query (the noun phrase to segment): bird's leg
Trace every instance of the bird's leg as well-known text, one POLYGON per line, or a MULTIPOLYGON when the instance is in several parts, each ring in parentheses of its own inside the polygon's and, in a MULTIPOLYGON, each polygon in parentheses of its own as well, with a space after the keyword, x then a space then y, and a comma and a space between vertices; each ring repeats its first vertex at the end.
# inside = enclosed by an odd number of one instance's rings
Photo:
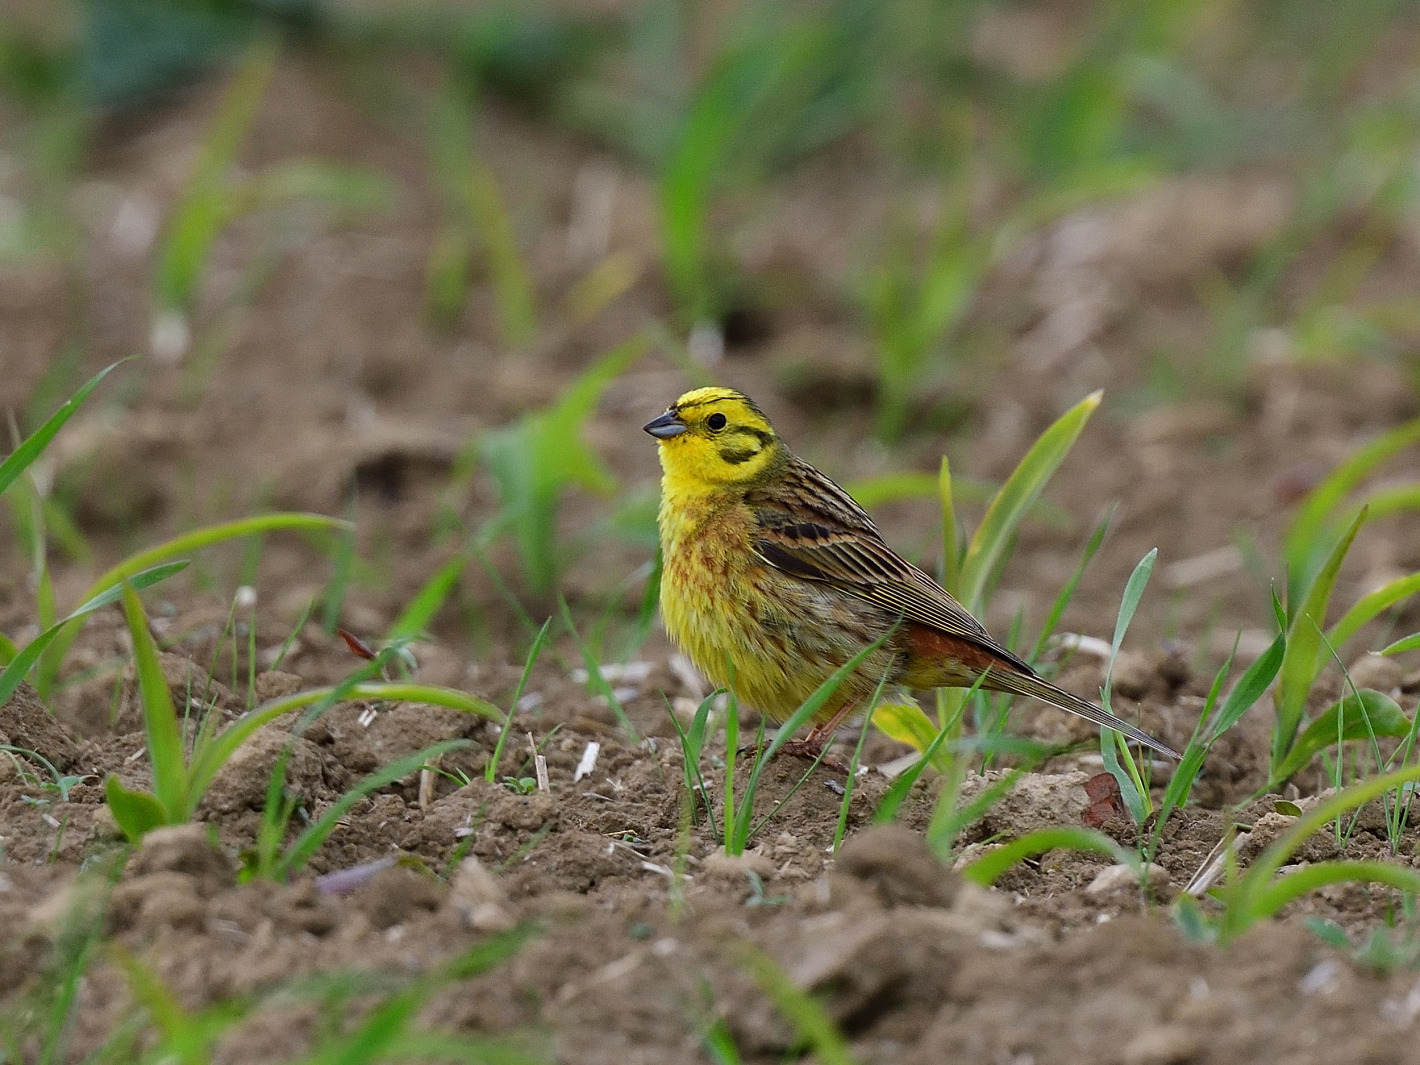
MULTIPOLYGON (((811 760, 818 760, 832 739, 835 732, 856 708, 856 703, 850 702, 834 714, 828 721, 815 724, 803 741, 790 740, 781 746, 780 753, 786 753, 811 760)), ((838 760, 823 756, 820 763, 830 769, 847 774, 849 768, 838 760)))

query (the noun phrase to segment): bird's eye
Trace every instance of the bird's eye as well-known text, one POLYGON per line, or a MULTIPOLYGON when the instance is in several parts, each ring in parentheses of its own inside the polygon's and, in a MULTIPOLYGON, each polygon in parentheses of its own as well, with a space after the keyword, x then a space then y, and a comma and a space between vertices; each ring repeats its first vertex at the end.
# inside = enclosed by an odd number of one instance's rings
POLYGON ((722 430, 726 427, 727 421, 726 416, 718 412, 710 415, 706 423, 709 429, 717 432, 722 430))

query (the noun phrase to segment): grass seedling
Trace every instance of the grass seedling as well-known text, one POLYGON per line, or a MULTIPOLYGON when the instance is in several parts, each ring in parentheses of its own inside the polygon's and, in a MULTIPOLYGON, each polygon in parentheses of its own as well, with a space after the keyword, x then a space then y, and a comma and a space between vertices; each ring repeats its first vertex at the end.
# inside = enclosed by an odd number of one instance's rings
POLYGON ((724 837, 726 853, 733 856, 742 854, 755 834, 769 821, 788 798, 801 786, 827 751, 827 742, 814 763, 790 792, 770 812, 758 821, 754 821, 754 805, 760 778, 769 761, 796 732, 815 718, 846 679, 872 654, 885 644, 892 634, 891 630, 859 652, 827 678, 779 728, 769 746, 761 748, 755 760, 742 797, 736 807, 732 790, 738 728, 737 704, 732 695, 727 716, 726 788, 724 812, 724 837))
MULTIPOLYGON (((7 663, 0 675, 0 705, 8 700, 50 646, 63 635, 69 626, 79 623, 96 611, 119 601, 125 593, 122 584, 115 584, 104 589, 81 605, 64 618, 56 622, 21 648, 7 641, 7 663)), ((144 589, 158 583, 186 568, 187 562, 173 562, 138 571, 128 578, 127 584, 136 589, 144 589)))
MULTIPOLYGON (((279 46, 270 38, 259 38, 249 49, 200 148, 197 162, 167 223, 158 250, 152 283, 158 314, 153 330, 154 354, 172 362, 186 357, 192 348, 189 320, 219 236, 240 218, 303 201, 349 210, 368 210, 389 200, 389 184, 381 177, 362 170, 303 160, 287 161, 247 177, 234 177, 237 157, 259 109, 275 69, 279 46)), ((205 381, 239 314, 274 273, 282 253, 264 249, 233 289, 207 344, 197 350, 182 391, 190 400, 200 396, 205 381)), ((268 240, 279 248, 291 243, 290 226, 272 226, 268 240)))
POLYGON ((368 795, 424 768, 447 752, 472 746, 469 740, 455 739, 441 742, 399 759, 369 775, 342 795, 278 855, 278 848, 295 808, 284 795, 280 780, 284 776, 285 758, 279 759, 272 778, 275 783, 268 793, 267 810, 275 813, 264 814, 263 829, 259 834, 254 859, 244 875, 249 878, 261 877, 284 882, 300 871, 325 841, 348 811, 368 795), (271 828, 266 828, 269 815, 271 828))
POLYGON ((527 654, 523 670, 513 692, 497 742, 484 770, 484 780, 490 784, 494 782, 508 736, 513 732, 512 724, 532 671, 540 655, 553 620, 549 617, 539 630, 527 654))
POLYGON ((480 243, 493 285, 500 332, 504 343, 513 348, 524 346, 537 332, 537 308, 532 277, 519 248, 510 215, 493 171, 476 153, 471 137, 475 114, 463 87, 452 82, 434 107, 430 127, 430 150, 434 173, 443 189, 446 218, 436 238, 428 265, 426 298, 430 314, 440 325, 453 326, 466 304, 470 258, 480 243))
POLYGON ((1349 956, 1353 963, 1383 976, 1392 972, 1420 967, 1420 921, 1417 917, 1415 896, 1407 894, 1402 897, 1400 920, 1398 924, 1392 920, 1372 930, 1370 936, 1360 946, 1353 946, 1345 930, 1330 920, 1314 916, 1306 918, 1304 923, 1326 943, 1349 956))
MULTIPOLYGON (((688 726, 684 727, 668 701, 666 709, 681 746, 685 789, 691 801, 691 816, 694 823, 699 825, 699 811, 702 805, 708 821, 716 835, 716 843, 723 844, 709 792, 704 780, 701 768, 705 742, 709 731, 710 716, 717 701, 723 696, 730 698, 726 689, 716 689, 701 700, 688 726)), ((726 751, 730 760, 734 757, 733 747, 726 751)), ((732 773, 732 769, 727 768, 727 773, 732 773)))
POLYGON ((1137 855, 1125 849, 1109 837, 1095 830, 1071 826, 1061 826, 1036 830, 987 853, 961 870, 963 877, 983 886, 989 886, 1014 865, 1025 858, 1062 848, 1105 855, 1117 863, 1139 870, 1140 865, 1137 855))
MULTIPOLYGON (((1122 734, 1114 730, 1102 728, 1100 735, 1101 753, 1105 767, 1118 783, 1122 797, 1136 825, 1142 825, 1153 812, 1149 788, 1122 734), (1120 755, 1125 760, 1121 766, 1120 755)), ((1156 547, 1146 554, 1136 566, 1126 584, 1117 618, 1104 684, 1100 692, 1101 704, 1107 713, 1112 713, 1112 672, 1123 639, 1150 577, 1158 552, 1156 547)))
POLYGON ((1420 590, 1420 572, 1401 577, 1362 597, 1330 628, 1323 628, 1340 569, 1361 527, 1379 514, 1420 506, 1420 488, 1388 489, 1375 493, 1345 520, 1338 536, 1336 515, 1345 505, 1342 499, 1354 484, 1390 454, 1417 438, 1419 422, 1401 427, 1347 461, 1317 487, 1300 508, 1285 544, 1288 579, 1288 605, 1281 621, 1288 635, 1287 655, 1280 673, 1269 777, 1280 781, 1300 767, 1293 753, 1299 742, 1307 696, 1332 654, 1371 621, 1420 590))
POLYGON ((575 485, 608 496, 618 485, 614 476, 583 440, 583 429, 607 387, 646 351, 647 341, 638 336, 612 350, 577 378, 551 406, 527 413, 512 424, 485 433, 479 443, 480 454, 496 486, 502 509, 498 521, 511 531, 520 556, 527 588, 539 596, 553 591, 562 565, 557 543, 559 506, 563 494, 575 485))
MULTIPOLYGON (((960 548, 953 481, 947 461, 943 460, 938 483, 943 535, 942 585, 976 617, 982 617, 996 583, 1011 554, 1020 525, 1067 454, 1103 397, 1098 391, 1082 400, 1053 423, 1037 440, 992 499, 981 522, 964 549, 960 548)), ((937 719, 935 723, 916 706, 894 706, 891 713, 876 713, 873 720, 890 736, 923 750, 949 721, 960 722, 960 708, 966 704, 966 693, 956 689, 942 689, 937 692, 937 719)), ((989 718, 998 725, 1004 723, 1003 713, 989 718)), ((1058 598, 1054 618, 1065 608, 1058 598)), ((1066 589, 1073 592, 1073 581, 1066 589)))
POLYGON ((996 254, 997 234, 993 228, 973 233, 970 189, 961 180, 949 185, 924 254, 919 256, 904 221, 899 217, 882 263, 874 272, 867 287, 866 301, 877 347, 877 407, 875 430, 880 439, 891 442, 900 438, 908 424, 911 401, 936 374, 932 368, 947 338, 959 328, 996 254))
POLYGON ((1277 875, 1304 841, 1335 818, 1420 779, 1420 764, 1368 778, 1329 797, 1298 818, 1294 825, 1252 862, 1248 869, 1211 893, 1223 906, 1217 917, 1207 915, 1192 896, 1184 894, 1175 905, 1175 917, 1189 936, 1228 943, 1258 921, 1273 916, 1286 904, 1326 884, 1349 882, 1384 884, 1411 895, 1420 894, 1420 875, 1408 868, 1377 860, 1336 860, 1304 865, 1287 874, 1277 875))
POLYGON ((884 673, 873 695, 867 703, 868 709, 864 719, 854 751, 849 763, 831 851, 836 855, 840 847, 846 832, 851 803, 861 761, 861 754, 868 734, 871 730, 871 721, 883 695, 888 679, 888 674, 884 673))
POLYGON ((0 753, 6 756, 14 767, 22 782, 39 790, 42 797, 21 796, 21 801, 37 805, 46 805, 54 801, 66 804, 69 800, 69 793, 72 788, 94 778, 92 774, 74 775, 61 773, 51 762, 38 752, 6 744, 0 744, 0 753), (49 772, 49 780, 26 769, 26 763, 37 763, 49 772))
MULTIPOLYGON (((84 599, 90 600, 118 586, 125 580, 136 584, 138 574, 147 570, 161 572, 161 565, 176 556, 192 553, 209 546, 279 530, 307 533, 320 533, 344 525, 340 520, 314 514, 283 513, 257 516, 209 526, 179 536, 165 543, 132 555, 100 576, 90 587, 84 599)), ((76 613, 59 624, 57 631, 41 659, 34 684, 44 698, 54 690, 58 682, 58 669, 88 615, 76 613)))
MULTIPOLYGON (((214 735, 204 724, 191 739, 191 758, 159 663, 157 649, 135 590, 127 583, 122 590, 129 631, 132 638, 153 784, 151 791, 129 790, 111 773, 105 783, 107 801, 123 833, 135 841, 153 827, 189 821, 211 781, 237 748, 263 725, 299 708, 316 704, 329 697, 333 688, 315 689, 278 699, 250 711, 214 735)), ((398 683, 355 683, 342 693, 352 699, 415 701, 457 709, 502 721, 502 713, 486 702, 449 689, 398 683)))
POLYGON ((1267 650, 1249 666, 1218 708, 1218 700, 1233 661, 1231 653, 1214 678, 1198 721, 1161 799, 1158 816, 1147 849, 1146 860, 1151 860, 1162 838, 1162 832, 1171 814, 1185 804, 1210 749, 1268 690, 1281 667, 1285 652, 1285 632, 1277 636, 1267 650))
POLYGON ((743 179, 773 167, 844 129, 843 121, 852 110, 842 50, 851 46, 848 36, 834 18, 788 20, 774 5, 766 5, 740 39, 720 49, 674 121, 659 166, 658 199, 661 242, 667 274, 686 326, 708 325, 716 331, 733 295, 733 274, 713 240, 712 210, 716 196, 733 178, 743 179))
POLYGON ((767 953, 747 942, 738 942, 733 949, 740 966, 748 972, 777 1008, 794 1027, 803 1046, 812 1049, 815 1059, 825 1065, 855 1065, 855 1059, 849 1050, 847 1041, 821 1003, 799 987, 767 953))
POLYGON ((577 647, 587 673, 587 684, 597 691, 606 702, 622 728, 633 743, 640 744, 643 738, 626 713, 614 691, 603 675, 601 665, 578 633, 565 600, 559 597, 559 605, 563 622, 577 647))

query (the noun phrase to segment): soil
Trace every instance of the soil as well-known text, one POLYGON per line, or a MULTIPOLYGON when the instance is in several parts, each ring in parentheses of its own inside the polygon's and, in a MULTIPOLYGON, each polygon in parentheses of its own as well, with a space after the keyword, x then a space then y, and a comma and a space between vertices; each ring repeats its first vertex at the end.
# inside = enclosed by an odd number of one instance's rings
MULTIPOLYGON (((130 854, 104 804, 105 775, 142 787, 149 773, 122 617, 113 609, 94 616, 70 655, 52 715, 25 686, 0 711, 0 763, 0 1008, 19 1009, 61 952, 67 920, 102 901, 102 932, 153 970, 188 1011, 244 996, 259 1006, 218 1041, 215 1061, 287 1062, 321 1038, 323 1006, 290 990, 313 974, 356 971, 409 981, 514 928, 531 937, 493 972, 452 981, 423 1010, 428 1028, 510 1038, 566 1064, 708 1062, 715 1033, 729 1033, 745 1062, 785 1061, 801 1044, 754 961, 761 951, 824 1006, 863 1063, 1419 1062, 1420 985, 1413 970, 1375 973, 1325 945, 1304 919, 1326 917, 1359 941, 1402 913, 1398 892, 1344 885, 1317 891, 1223 949, 1187 940, 1165 911, 1234 824, 1256 825, 1256 844, 1290 822, 1265 795, 1267 700, 1214 748, 1188 807, 1164 831, 1147 893, 1100 856, 1056 850, 1016 866, 988 891, 937 861, 923 842, 935 795, 920 781, 895 826, 869 827, 902 746, 872 735, 848 808, 846 843, 832 854, 844 776, 777 759, 761 781, 760 810, 773 813, 743 858, 725 858, 711 824, 686 809, 682 755, 670 717, 705 694, 658 631, 637 647, 617 693, 639 741, 582 679, 572 641, 560 637, 534 670, 496 778, 533 777, 528 734, 546 757, 549 792, 482 779, 499 734, 488 719, 430 706, 340 703, 297 737, 289 720, 266 726, 220 772, 191 827, 156 831, 130 854), (237 875, 257 838, 272 765, 284 749, 298 827, 389 761, 452 738, 467 740, 423 787, 418 773, 360 800, 289 884, 237 875), (59 793, 40 758, 76 781, 59 793)), ((1116 709, 1177 748, 1187 742, 1216 667, 1241 629, 1240 665, 1266 647, 1269 576, 1248 555, 1271 560, 1300 495, 1337 461, 1420 410, 1404 359, 1308 363, 1268 348, 1221 376, 1199 354, 1170 356, 1189 385, 1179 398, 1152 390, 1160 352, 1203 352, 1211 330, 1195 291, 1279 231, 1292 204, 1286 174, 1172 179, 1144 194, 1075 214, 1031 237, 993 276, 974 314, 1019 322, 995 349, 972 354, 900 449, 870 443, 870 340, 839 310, 894 190, 847 145, 777 187, 778 210, 725 222, 727 242, 771 289, 820 295, 765 308, 712 373, 755 396, 796 450, 845 483, 894 469, 934 471, 944 452, 957 475, 999 481, 1060 411, 1101 386, 1108 394, 1046 496, 1069 520, 1027 522, 986 621, 998 631, 1043 619, 1099 513, 1117 503, 1114 528, 1064 618, 1064 629, 1109 639, 1125 577, 1156 546, 1160 564, 1116 671, 1116 709)), ((241 157, 247 171, 301 156, 375 167, 398 184, 390 209, 338 223, 314 213, 248 310, 231 318, 220 309, 268 234, 244 221, 222 236, 202 287, 188 359, 127 364, 59 437, 48 470, 92 555, 51 557, 58 603, 73 605, 103 567, 185 529, 274 507, 356 517, 356 564, 340 623, 375 640, 457 547, 451 530, 480 528, 497 506, 492 486, 456 476, 470 436, 548 401, 602 353, 672 310, 656 261, 654 190, 643 174, 490 100, 477 137, 509 201, 545 316, 537 341, 514 349, 501 340, 486 278, 451 328, 428 324, 423 278, 441 212, 416 141, 387 105, 352 98, 338 62, 294 51, 284 57, 241 157), (575 282, 610 251, 637 265, 631 285, 589 320, 567 309, 575 282), (590 173, 616 190, 595 257, 572 246, 590 173)), ((221 93, 213 83, 104 128, 73 197, 84 242, 83 277, 43 257, 0 266, 0 408, 21 410, 37 392, 66 394, 47 373, 74 341, 71 292, 85 292, 83 374, 151 344, 151 251, 221 93)), ((327 586, 332 566, 318 544, 271 535, 258 555, 218 548, 146 597, 175 700, 226 723, 260 700, 340 679, 359 662, 303 608, 327 586), (256 588, 255 613, 224 637, 232 595, 242 582, 256 588)), ((1040 826, 1095 823, 1130 847, 1135 832, 1085 787, 1102 769, 1085 723, 1044 706, 1020 707, 1014 730, 1079 749, 1052 759, 962 833, 966 858, 1040 826)), ((415 678, 509 705, 530 634, 500 584, 471 567, 415 654, 415 678)), ((628 497, 656 483, 655 449, 638 428, 690 384, 683 360, 654 349, 612 384, 585 433, 628 497)), ((611 596, 636 609, 649 547, 601 537, 570 563, 562 587, 587 626, 611 596)), ((80 987, 68 1058, 98 1049, 134 1009, 131 979, 115 951, 96 957, 80 987)), ((1340 578, 1337 603, 1420 566, 1416 519, 1397 515, 1366 528, 1340 578)), ((0 534, 0 630, 23 642, 37 631, 28 557, 12 524, 0 534)), ((1392 850, 1374 812, 1343 843, 1318 835, 1299 859, 1378 858, 1414 867, 1414 829, 1392 850)), ((876 509, 887 537, 917 558, 935 551, 931 502, 895 502, 876 509)), ((1420 243, 1400 236, 1376 269, 1376 287, 1404 287, 1420 269, 1420 243)), ((605 516, 607 501, 572 493, 560 518, 569 543, 605 516)), ((1412 713, 1419 681, 1403 666, 1359 662, 1412 713)), ((522 592, 516 555, 500 542, 489 559, 538 618, 556 607, 522 592)), ((1057 679, 1082 694, 1098 690, 1104 664, 1078 653, 1057 679)), ((1287 799, 1304 801, 1328 785, 1318 767, 1294 778, 1287 799)), ((707 752, 707 792, 723 794, 724 744, 707 752)), ((1414 480, 1420 455, 1405 453, 1385 475, 1414 480)), ((1413 605, 1392 622, 1396 634, 1418 627, 1413 605)))

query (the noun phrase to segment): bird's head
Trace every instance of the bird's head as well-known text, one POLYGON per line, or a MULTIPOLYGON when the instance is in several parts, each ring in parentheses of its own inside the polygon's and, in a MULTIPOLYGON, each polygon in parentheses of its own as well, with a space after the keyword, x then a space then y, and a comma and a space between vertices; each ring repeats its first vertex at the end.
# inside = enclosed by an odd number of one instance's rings
POLYGON ((787 451, 762 411, 746 396, 729 388, 707 387, 685 393, 661 415, 646 424, 643 429, 658 440, 662 466, 668 479, 687 489, 754 482, 787 451))

